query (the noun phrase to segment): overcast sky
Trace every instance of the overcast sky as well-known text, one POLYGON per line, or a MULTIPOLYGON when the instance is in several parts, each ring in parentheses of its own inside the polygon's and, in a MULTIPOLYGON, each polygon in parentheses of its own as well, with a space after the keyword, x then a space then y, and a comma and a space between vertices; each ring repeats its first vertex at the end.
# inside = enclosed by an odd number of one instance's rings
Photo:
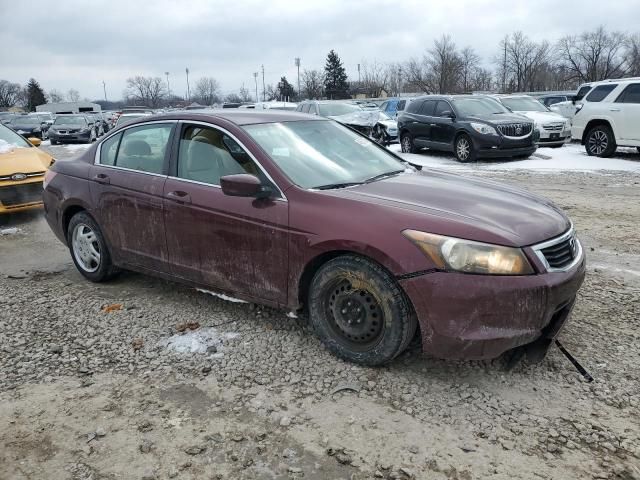
POLYGON ((322 68, 328 51, 333 48, 341 57, 350 77, 357 78, 357 63, 401 61, 420 56, 441 34, 450 33, 458 46, 472 45, 489 66, 501 37, 515 30, 521 30, 534 39, 554 41, 561 36, 595 28, 602 22, 609 30, 640 31, 640 0, 593 0, 569 1, 547 0, 409 0, 311 1, 188 0, 184 1, 139 0, 81 1, 77 0, 49 1, 0 0, 0 78, 24 84, 30 77, 35 77, 46 91, 77 89, 82 97, 103 99, 102 80, 106 83, 107 97, 112 100, 122 98, 126 78, 138 74, 164 77, 168 70, 171 90, 183 96, 186 91, 185 67, 189 67, 191 86, 201 76, 214 76, 220 83, 224 94, 238 91, 243 83, 253 94, 255 90, 253 74, 264 64, 266 84, 275 84, 283 74, 295 85, 296 79, 295 57, 301 57, 302 69, 322 68))

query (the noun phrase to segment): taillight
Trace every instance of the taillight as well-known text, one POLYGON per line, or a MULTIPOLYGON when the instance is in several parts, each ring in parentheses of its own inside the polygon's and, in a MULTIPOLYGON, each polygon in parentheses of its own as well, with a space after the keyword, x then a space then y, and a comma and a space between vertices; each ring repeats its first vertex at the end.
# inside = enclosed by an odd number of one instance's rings
POLYGON ((45 172, 43 183, 43 188, 46 189, 48 185, 53 179, 57 174, 57 172, 55 172, 50 169, 45 172))

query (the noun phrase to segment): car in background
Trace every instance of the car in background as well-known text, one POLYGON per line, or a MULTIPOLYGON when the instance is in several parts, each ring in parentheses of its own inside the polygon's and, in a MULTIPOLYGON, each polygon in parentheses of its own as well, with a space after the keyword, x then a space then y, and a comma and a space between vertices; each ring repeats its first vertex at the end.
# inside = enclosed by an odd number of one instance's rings
POLYGON ((387 115, 393 119, 396 119, 397 117, 407 106, 415 97, 410 97, 406 98, 391 98, 384 101, 380 106, 380 110, 387 114, 387 115))
POLYGON ((49 124, 38 116, 25 114, 14 116, 7 125, 17 133, 26 138, 34 137, 43 140, 47 138, 47 132, 49 129, 49 124))
POLYGON ((490 359, 517 348, 533 362, 540 362, 569 317, 585 275, 585 256, 569 218, 549 201, 514 186, 432 170, 423 173, 384 147, 325 117, 282 112, 233 110, 206 113, 181 112, 144 119, 115 131, 76 158, 54 164, 45 178, 45 217, 54 234, 66 245, 78 272, 91 282, 107 281, 123 269, 149 273, 248 301, 308 313, 310 325, 331 353, 363 365, 384 365, 403 353, 419 330, 424 352, 442 358, 490 359))
POLYGON ((371 137, 380 144, 385 146, 398 141, 398 126, 397 121, 389 116, 384 112, 378 110, 378 120, 371 133, 371 137))
POLYGON ((606 81, 597 83, 584 97, 573 119, 572 134, 575 139, 579 139, 584 146, 588 155, 603 157, 610 157, 619 146, 636 147, 640 153, 640 77, 635 77, 606 81))
POLYGON ((110 126, 103 112, 86 112, 86 117, 93 121, 98 137, 100 137, 110 130, 110 126))
POLYGON ((42 203, 43 181, 46 170, 54 163, 54 159, 45 152, 36 147, 30 142, 6 126, 0 124, 0 214, 4 214, 41 207, 42 203))
POLYGON ((424 148, 454 153, 458 161, 467 162, 482 158, 529 157, 536 150, 537 134, 532 121, 522 116, 511 112, 494 98, 482 95, 432 95, 418 98, 412 101, 407 108, 398 118, 398 127, 402 152, 407 153, 414 153, 424 148))
POLYGON ((561 102, 570 101, 573 96, 566 95, 555 94, 551 95, 546 95, 540 96, 535 99, 547 107, 548 107, 561 102))
POLYGON ((8 124, 11 120, 12 118, 16 116, 16 114, 11 112, 0 112, 0 124, 8 124))
POLYGON ((114 127, 115 128, 130 122, 139 118, 150 116, 152 115, 152 113, 146 112, 137 112, 135 113, 122 113, 118 118, 114 127))
POLYGON ((540 146, 561 147, 566 143, 571 141, 571 126, 569 121, 559 114, 551 111, 545 106, 535 99, 526 95, 497 95, 493 97, 511 111, 525 116, 533 121, 538 132, 540 146))
MULTIPOLYGON (((559 114, 571 121, 575 115, 578 106, 581 105, 583 99, 593 86, 601 82, 588 82, 580 85, 575 96, 571 96, 565 101, 554 103, 550 108, 551 111, 559 114)), ((603 81, 607 83, 607 80, 603 81)))
POLYGON ((92 120, 83 114, 66 114, 62 115, 57 115, 55 120, 49 131, 49 138, 52 145, 71 143, 91 143, 98 138, 96 128, 92 120))

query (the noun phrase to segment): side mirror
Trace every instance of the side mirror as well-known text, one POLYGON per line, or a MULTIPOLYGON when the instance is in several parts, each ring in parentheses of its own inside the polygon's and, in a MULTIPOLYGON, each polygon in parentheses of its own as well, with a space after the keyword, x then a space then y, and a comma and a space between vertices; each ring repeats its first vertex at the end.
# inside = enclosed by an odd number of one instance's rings
POLYGON ((455 114, 450 110, 446 110, 442 112, 441 116, 444 117, 448 118, 453 119, 455 118, 455 114))
POLYGON ((235 174, 231 175, 227 175, 220 178, 220 183, 222 190, 225 195, 243 197, 268 198, 271 194, 271 188, 263 185, 261 181, 256 176, 248 174, 235 174))
POLYGON ((42 142, 41 139, 34 137, 29 137, 28 140, 33 146, 38 147, 40 146, 42 142))

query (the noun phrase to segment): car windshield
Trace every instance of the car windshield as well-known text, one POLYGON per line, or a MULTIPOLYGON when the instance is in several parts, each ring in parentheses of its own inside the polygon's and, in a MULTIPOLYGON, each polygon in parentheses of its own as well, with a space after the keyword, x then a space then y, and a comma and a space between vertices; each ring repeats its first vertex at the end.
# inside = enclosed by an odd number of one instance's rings
POLYGON ((250 125, 243 127, 293 182, 303 188, 314 188, 363 182, 381 175, 402 172, 407 167, 387 151, 368 139, 333 121, 299 121, 250 125))
POLYGON ((332 116, 339 116, 363 110, 359 106, 350 104, 340 103, 333 103, 331 104, 319 104, 319 111, 320 115, 325 117, 332 116))
POLYGON ((392 120, 391 117, 384 112, 380 111, 379 113, 379 117, 380 121, 383 121, 392 120))
POLYGON ((510 112, 506 108, 497 101, 492 99, 480 97, 476 98, 467 97, 454 99, 452 101, 457 110, 460 115, 467 116, 493 114, 506 113, 510 112))
POLYGON ((528 97, 513 97, 511 98, 501 98, 501 103, 513 111, 523 111, 548 112, 548 109, 542 104, 538 101, 532 98, 528 97))
POLYGON ((13 125, 31 125, 35 126, 36 125, 40 125, 41 122, 39 118, 35 117, 28 116, 13 118, 10 123, 13 125))
POLYGON ((0 124, 0 153, 7 145, 18 147, 29 147, 31 146, 23 137, 12 130, 0 124))
POLYGON ((87 123, 85 117, 81 116, 67 116, 63 117, 57 117, 54 123, 56 125, 64 124, 65 125, 86 125, 87 123))

